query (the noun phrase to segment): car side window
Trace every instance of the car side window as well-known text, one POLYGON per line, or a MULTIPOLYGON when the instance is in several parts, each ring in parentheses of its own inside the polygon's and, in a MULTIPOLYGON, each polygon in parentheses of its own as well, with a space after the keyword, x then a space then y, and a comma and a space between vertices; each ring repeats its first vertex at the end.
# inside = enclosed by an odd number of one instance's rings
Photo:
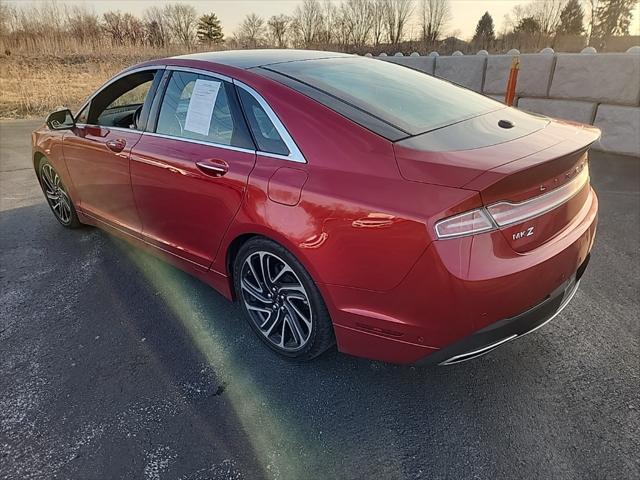
POLYGON ((247 91, 238 87, 239 94, 243 108, 245 114, 255 141, 260 151, 288 156, 290 152, 268 115, 255 98, 247 91))
POLYGON ((170 136, 250 149, 255 148, 240 112, 232 85, 222 80, 209 76, 191 72, 173 71, 161 103, 156 129, 156 133, 170 136))
POLYGON ((91 100, 86 122, 89 124, 110 127, 129 128, 138 130, 142 127, 139 123, 140 115, 151 88, 157 70, 146 70, 131 74, 117 80, 106 87, 91 100))
POLYGON ((90 103, 83 108, 81 112, 79 112, 74 121, 78 124, 86 124, 88 121, 88 116, 90 107, 90 103))

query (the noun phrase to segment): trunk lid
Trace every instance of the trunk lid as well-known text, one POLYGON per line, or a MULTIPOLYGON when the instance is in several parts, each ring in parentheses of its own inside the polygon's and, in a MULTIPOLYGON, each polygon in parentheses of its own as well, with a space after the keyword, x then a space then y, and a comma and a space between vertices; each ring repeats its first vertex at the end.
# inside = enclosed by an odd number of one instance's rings
POLYGON ((505 239, 515 251, 522 253, 529 251, 543 244, 554 237, 570 224, 584 206, 590 194, 590 187, 588 177, 587 153, 588 145, 582 145, 576 150, 577 144, 563 142, 543 151, 501 166, 484 173, 463 187, 479 191, 484 204, 496 220, 497 205, 506 204, 508 208, 520 208, 530 213, 521 221, 513 221, 500 227, 505 239))
POLYGON ((541 245, 555 236, 568 226, 583 207, 590 194, 589 179, 585 182, 588 147, 599 137, 599 130, 592 127, 553 120, 528 114, 509 108, 478 117, 431 132, 397 142, 394 146, 399 170, 406 180, 443 185, 477 191, 486 207, 498 204, 505 210, 516 208, 526 210, 528 204, 533 215, 518 221, 518 216, 512 216, 508 225, 499 226, 505 238, 515 251, 523 253, 541 245), (571 193, 561 198, 557 205, 547 211, 532 208, 558 199, 563 193, 571 193), (498 123, 513 125, 506 129, 498 123))

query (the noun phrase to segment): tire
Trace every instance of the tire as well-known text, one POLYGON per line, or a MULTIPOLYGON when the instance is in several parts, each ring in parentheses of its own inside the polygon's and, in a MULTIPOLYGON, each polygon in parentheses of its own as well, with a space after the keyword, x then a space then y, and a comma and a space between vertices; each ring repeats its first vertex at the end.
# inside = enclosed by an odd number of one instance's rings
POLYGON ((265 238, 253 238, 243 245, 236 256, 233 266, 234 286, 237 298, 251 327, 261 340, 271 349, 286 358, 298 361, 308 361, 323 353, 336 342, 329 313, 317 287, 301 263, 288 251, 280 245, 265 238))
POLYGON ((53 166, 45 156, 39 160, 37 173, 40 184, 48 204, 55 217, 63 227, 74 229, 81 227, 82 223, 79 221, 75 207, 63 183, 61 178, 53 166))

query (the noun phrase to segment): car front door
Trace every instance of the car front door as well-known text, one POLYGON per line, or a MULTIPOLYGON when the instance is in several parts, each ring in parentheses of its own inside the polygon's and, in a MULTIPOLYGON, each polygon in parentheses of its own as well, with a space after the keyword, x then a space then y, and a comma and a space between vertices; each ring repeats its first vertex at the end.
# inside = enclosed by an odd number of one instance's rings
POLYGON ((132 147, 140 140, 153 97, 152 89, 158 82, 162 71, 156 68, 128 74, 114 80, 94 96, 76 118, 76 127, 66 134, 63 140, 63 148, 66 164, 78 196, 78 205, 83 212, 129 233, 140 235, 142 226, 135 204, 131 187, 129 157, 132 147))
POLYGON ((226 231, 239 208, 246 188, 247 181, 256 161, 255 148, 240 108, 234 85, 225 78, 213 74, 169 68, 154 102, 148 128, 131 151, 131 175, 134 197, 142 221, 145 240, 158 248, 206 269, 211 263, 226 231))

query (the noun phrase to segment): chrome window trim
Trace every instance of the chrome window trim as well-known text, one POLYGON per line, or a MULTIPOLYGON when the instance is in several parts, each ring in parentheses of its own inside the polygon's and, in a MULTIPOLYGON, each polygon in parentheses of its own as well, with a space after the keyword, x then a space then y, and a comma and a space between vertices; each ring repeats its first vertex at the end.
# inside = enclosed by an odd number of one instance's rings
POLYGON ((189 67, 178 66, 172 65, 165 66, 166 70, 175 71, 180 71, 213 77, 219 80, 225 81, 229 83, 233 83, 233 79, 225 75, 206 70, 189 67))
POLYGON ((117 127, 101 125, 91 124, 81 123, 77 123, 76 126, 81 127, 92 127, 101 128, 109 130, 121 131, 126 132, 132 132, 143 133, 143 130, 140 130, 131 128, 117 127))
POLYGON ((162 134, 158 134, 153 132, 147 132, 139 130, 116 127, 105 126, 86 124, 76 124, 80 127, 88 127, 86 126, 101 128, 118 131, 129 132, 136 132, 142 135, 181 141, 208 146, 245 153, 256 154, 256 150, 239 147, 212 142, 203 141, 199 140, 162 134))
MULTIPOLYGON (((166 69, 166 66, 162 65, 150 65, 148 66, 140 67, 135 69, 127 70, 121 72, 115 76, 108 80, 97 89, 91 95, 77 111, 74 115, 74 120, 93 99, 96 96, 100 93, 107 87, 116 81, 128 75, 144 71, 152 70, 156 70, 161 71, 166 69)), ((80 125, 91 125, 89 124, 77 124, 80 125)))
POLYGON ((164 134, 160 134, 152 132, 143 132, 141 135, 180 141, 219 148, 234 151, 245 153, 256 154, 256 151, 252 149, 248 149, 231 145, 222 144, 193 139, 182 137, 175 136, 164 134))
POLYGON ((264 110, 271 121, 290 152, 289 155, 283 155, 257 150, 257 154, 268 157, 291 161, 298 163, 307 163, 306 160, 293 139, 274 111, 259 93, 251 87, 240 81, 234 79, 233 83, 247 92, 254 97, 254 98, 264 110))

